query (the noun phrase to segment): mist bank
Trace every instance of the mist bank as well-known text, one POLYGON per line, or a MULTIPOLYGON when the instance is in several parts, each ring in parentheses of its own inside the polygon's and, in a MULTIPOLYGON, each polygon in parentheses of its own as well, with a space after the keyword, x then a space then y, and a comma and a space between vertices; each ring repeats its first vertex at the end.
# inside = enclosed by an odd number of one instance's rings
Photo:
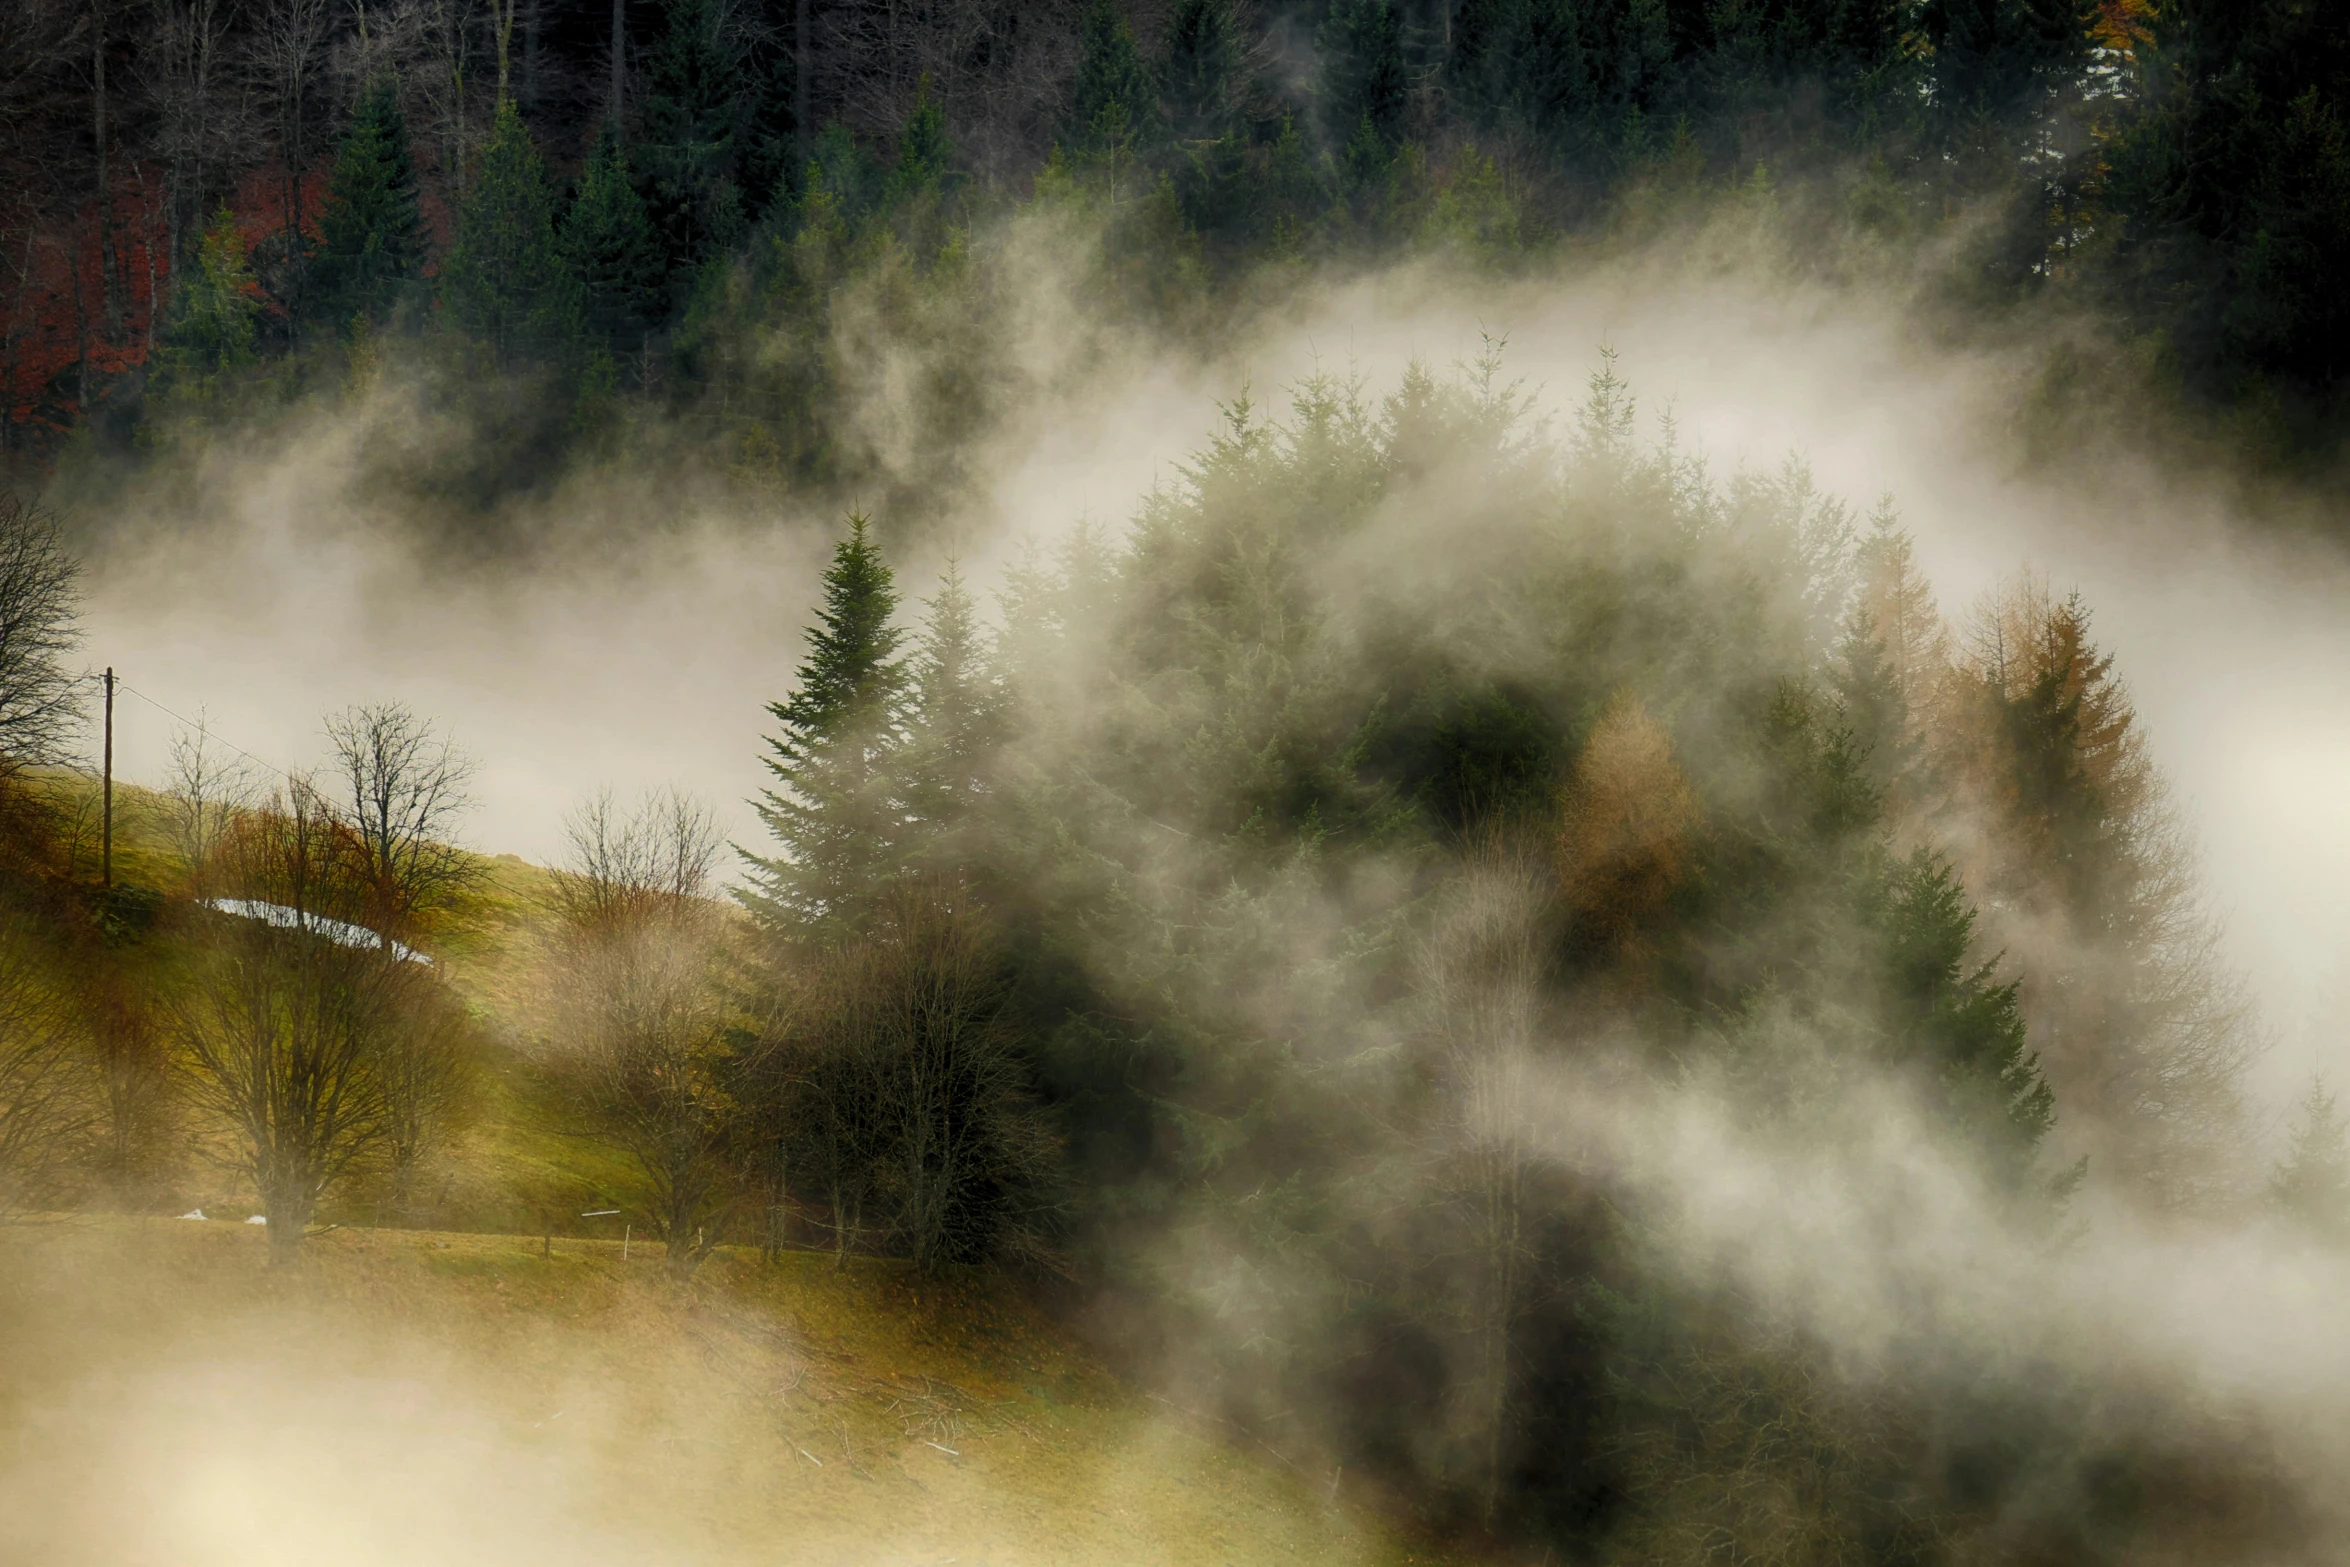
MULTIPOLYGON (((495 457, 450 410, 436 367, 389 357, 366 387, 179 447, 90 517, 92 647, 129 679, 117 763, 160 783, 166 707, 295 772, 322 757, 319 714, 388 699, 436 716, 482 759, 471 843, 579 865, 581 799, 673 783, 714 799, 750 896, 755 1002, 713 987, 704 921, 655 941, 649 969, 685 989, 744 1129, 710 1119, 708 1213, 754 1188, 848 1251, 1035 1267, 1078 1282, 1069 1307, 1133 1373, 1315 1472, 1338 1469, 1442 1531, 1639 1561, 1727 1536, 1758 1552, 2321 1561, 2342 1538, 2329 1417, 2343 1390, 2312 1300, 2339 1260, 2268 1192, 2276 1092, 2309 1058, 2262 1047, 2336 944, 2326 821, 2279 810, 2329 764, 2340 566, 2325 546, 2243 517, 2230 474, 2198 487, 2117 429, 2056 465, 2017 426, 2039 345, 1959 347, 1920 331, 1904 294, 1736 264, 1731 221, 1686 254, 1641 249, 1536 279, 1438 263, 1293 281, 1205 345, 1060 285, 1093 256, 997 299, 986 418, 935 447, 932 318, 832 318, 866 353, 838 419, 876 433, 871 525, 647 403, 622 437, 480 511, 416 481, 495 457), (904 1146, 863 1149, 858 1095, 899 1093, 890 996, 934 979, 971 1015, 981 1155, 952 1215, 900 1222, 904 1146), (2247 1304, 2215 1317, 2220 1279, 2247 1279, 2247 1304), (951 612, 950 561, 981 597, 951 612), (725 1151, 788 1148, 781 1171, 725 1151)), ((587 921, 568 998, 510 1026, 549 1079, 593 1062, 601 954, 587 921)))
MULTIPOLYGON (((1415 357, 1443 366, 1506 336, 1510 374, 1563 405, 1604 342, 1717 469, 1767 469, 1798 453, 1825 489, 1862 501, 1893 495, 1945 605, 1963 606, 2018 567, 2084 593, 2141 709, 2155 753, 2204 847, 2207 888, 2282 1043, 2263 1070, 2278 1095, 2340 1047, 2307 1034, 2308 1018, 2350 944, 2350 845, 2327 805, 2345 700, 2340 554, 2321 537, 2245 517, 2232 474, 2184 475, 2117 431, 2054 465, 2023 452, 2015 415, 2037 372, 2033 350, 1957 349, 1922 332, 1899 295, 1728 267, 1720 250, 1618 259, 1565 275, 1514 281, 1419 265, 1305 291, 1208 356, 1152 334, 1056 314, 1049 282, 1021 310, 1019 396, 995 413, 995 435, 958 457, 968 496, 950 511, 879 512, 882 537, 916 579, 950 553, 985 591, 1013 564, 1084 519, 1115 526, 1213 424, 1219 400, 1280 389, 1320 368, 1388 385, 1415 357)), ((208 712, 222 735, 276 766, 300 768, 319 754, 318 716, 351 700, 398 696, 472 736, 487 762, 471 842, 545 861, 558 853, 561 815, 593 779, 628 786, 687 780, 717 801, 741 841, 760 772, 745 730, 786 687, 835 506, 669 453, 643 465, 587 466, 499 514, 519 550, 484 553, 411 512, 370 477, 385 448, 443 454, 469 436, 436 420, 422 387, 394 382, 351 411, 311 413, 168 467, 84 514, 94 531, 93 651, 131 682, 117 741, 124 775, 156 781, 175 717, 208 712)), ((883 371, 869 388, 870 421, 887 421, 897 377, 883 371)))

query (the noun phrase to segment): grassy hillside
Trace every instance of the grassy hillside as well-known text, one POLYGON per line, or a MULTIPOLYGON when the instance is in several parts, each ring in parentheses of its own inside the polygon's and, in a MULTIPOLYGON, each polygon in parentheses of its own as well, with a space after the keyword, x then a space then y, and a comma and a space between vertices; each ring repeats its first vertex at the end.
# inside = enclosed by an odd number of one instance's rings
MULTIPOLYGON (((642 1235, 624 1257, 619 1220, 582 1219, 626 1186, 610 1152, 565 1130, 527 1048, 545 1028, 546 871, 509 856, 483 860, 474 891, 421 939, 475 1020, 472 1106, 431 1169, 412 1228, 388 1227, 382 1193, 362 1182, 329 1203, 304 1263, 271 1270, 246 1181, 203 1126, 188 1123, 159 1205, 210 1210, 210 1220, 99 1214, 14 1229, 0 1255, 0 1420, 0 1560, 271 1567, 280 1561, 790 1563, 1397 1563, 1428 1560, 1358 1507, 1338 1475, 1309 1474, 1170 1402, 1119 1383, 1006 1276, 975 1270, 922 1279, 895 1262, 721 1249, 688 1286, 669 1281, 642 1235)), ((151 923, 103 939, 111 960, 168 990, 197 914, 152 796, 118 792, 116 879, 164 894, 151 923)), ((88 779, 44 779, 66 820, 88 816, 88 779)), ((95 838, 68 841, 63 885, 93 882, 95 838)))
POLYGON ((665 1563, 1397 1563, 1431 1561, 1350 1506, 1343 1485, 1231 1449, 1172 1408, 1129 1391, 1071 1345, 1010 1284, 980 1273, 923 1282, 889 1264, 794 1257, 775 1267, 722 1252, 690 1287, 671 1286, 645 1251, 627 1265, 609 1243, 345 1229, 325 1234, 293 1277, 267 1269, 258 1226, 113 1218, 20 1231, 0 1255, 0 1327, 15 1350, 0 1366, 0 1559, 59 1563, 659 1561, 665 1563))
MULTIPOLYGON (((624 1179, 607 1149, 567 1133, 556 1117, 525 1047, 544 1029, 545 998, 539 973, 547 911, 548 872, 511 855, 478 858, 473 889, 417 939, 464 1001, 476 1025, 472 1040, 474 1073, 467 1111, 428 1170, 408 1220, 464 1230, 539 1234, 593 1231, 576 1218, 582 1210, 610 1206, 624 1179)), ((114 961, 162 995, 181 982, 175 966, 192 917, 187 871, 167 831, 168 803, 149 790, 116 786, 115 882, 163 895, 152 924, 111 942, 114 961)), ((35 779, 60 825, 54 873, 93 898, 99 869, 97 780, 83 774, 56 770, 35 779)), ((213 1157, 200 1126, 182 1127, 189 1156, 177 1162, 155 1206, 180 1211, 199 1206, 241 1218, 258 1204, 242 1173, 213 1157)), ((396 1221, 381 1192, 362 1179, 329 1198, 329 1216, 362 1225, 396 1221)))

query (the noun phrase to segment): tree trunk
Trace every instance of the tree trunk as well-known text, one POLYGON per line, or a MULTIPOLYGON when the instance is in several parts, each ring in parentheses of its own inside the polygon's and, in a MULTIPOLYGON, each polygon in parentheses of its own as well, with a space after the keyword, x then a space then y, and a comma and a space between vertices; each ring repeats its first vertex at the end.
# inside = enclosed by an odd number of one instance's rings
POLYGON ((24 254, 17 282, 16 302, 5 327, 4 362, 0 362, 0 452, 17 445, 14 409, 18 378, 21 368, 21 345, 32 274, 36 233, 28 226, 24 254))
POLYGON ((90 324, 81 279, 79 260, 69 239, 66 249, 70 289, 77 329, 77 415, 86 420, 89 415, 91 399, 90 376, 90 324))
POLYGON ((497 26, 497 103, 501 107, 509 100, 509 69, 511 37, 515 20, 517 0, 493 0, 493 13, 497 26))
POLYGON ((609 117, 616 127, 622 123, 624 112, 625 43, 625 0, 612 0, 612 15, 609 72, 609 117))
POLYGON ((288 1264, 299 1256, 315 1205, 315 1197, 305 1188, 292 1183, 280 1183, 263 1191, 264 1210, 267 1221, 269 1259, 273 1266, 288 1264))
POLYGON ((110 173, 108 95, 106 79, 107 19, 104 0, 94 0, 92 11, 93 54, 92 59, 93 124, 96 162, 96 199, 104 318, 109 341, 119 342, 123 334, 121 290, 113 221, 113 193, 110 173))
POLYGON ((795 0, 794 22, 795 88, 794 104, 795 136, 798 159, 803 173, 813 152, 810 126, 813 40, 811 35, 812 19, 812 0, 795 0))

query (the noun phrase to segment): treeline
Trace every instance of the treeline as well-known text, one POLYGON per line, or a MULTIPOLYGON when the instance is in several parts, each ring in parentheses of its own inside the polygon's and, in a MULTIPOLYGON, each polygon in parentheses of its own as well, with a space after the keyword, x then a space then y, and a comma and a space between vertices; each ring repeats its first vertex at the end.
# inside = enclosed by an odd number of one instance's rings
POLYGON ((2322 437, 2346 350, 2331 302, 2350 222, 2339 187, 2342 26, 2321 8, 2037 0, 1787 0, 1734 8, 1650 0, 1341 0, 1299 5, 875 6, 852 0, 731 9, 685 0, 598 16, 401 4, 346 16, 310 3, 12 1, 8 55, 7 439, 45 449, 64 426, 95 419, 120 442, 147 425, 364 388, 392 342, 429 328, 460 396, 482 369, 563 371, 529 417, 476 409, 495 452, 454 488, 608 449, 638 405, 674 417, 762 482, 903 483, 910 499, 942 505, 955 480, 951 455, 891 467, 855 410, 882 357, 913 361, 892 383, 906 451, 953 451, 1003 398, 1018 292, 1047 254, 1111 316, 1197 333, 1307 260, 1348 265, 1426 248, 1488 266, 1524 266, 1573 236, 1769 192, 1806 262, 1839 271, 1865 252, 1947 238, 1939 292, 1976 311, 2039 298, 2095 313, 2185 384, 2322 437), (1001 220, 1018 211, 1061 223, 1061 243, 1011 244, 1001 220))

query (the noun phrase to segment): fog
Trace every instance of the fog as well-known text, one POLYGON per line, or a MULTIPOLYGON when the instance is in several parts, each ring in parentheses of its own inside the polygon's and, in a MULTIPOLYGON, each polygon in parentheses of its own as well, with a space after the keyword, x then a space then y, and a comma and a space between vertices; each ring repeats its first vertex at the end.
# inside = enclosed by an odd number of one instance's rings
MULTIPOLYGON (((1465 286, 1410 269, 1315 293, 1211 361, 1132 346, 1013 415, 982 457, 978 500, 943 528, 893 544, 910 599, 951 551, 983 587, 1027 544, 1086 519, 1113 526, 1211 430, 1218 403, 1250 388, 1261 401, 1312 368, 1360 371, 1377 390, 1415 356, 1441 365, 1474 353, 1486 332, 1508 339, 1508 365, 1554 414, 1571 410, 1600 344, 1612 345, 1648 416, 1667 406, 1716 472, 1801 459, 1856 507, 1892 495, 1952 620, 2001 576, 2026 568, 2086 596, 2147 726, 2154 755, 2203 850, 2207 893, 2278 1042, 2255 1071, 2263 1096, 2277 1100, 2313 1068, 2342 1072, 2350 1043, 2311 1028, 2321 994, 2350 951, 2350 819, 2338 806, 2350 741, 2350 565, 2331 544, 2248 524, 2231 512, 2219 477, 2200 487, 2116 440, 2076 450, 2059 471, 2025 469, 2008 426, 2024 387, 2022 357, 1931 342, 1900 309, 1845 289, 1794 287, 1650 259, 1528 284, 1465 286)), ((542 541, 519 565, 427 548, 353 493, 354 448, 366 428, 420 417, 396 391, 354 421, 312 423, 278 446, 210 459, 201 473, 202 521, 161 513, 118 519, 90 580, 90 662, 113 665, 130 688, 116 720, 117 771, 130 781, 161 782, 174 714, 208 714, 217 735, 277 768, 314 766, 323 748, 320 715, 351 702, 398 699, 441 719, 481 761, 471 844, 544 861, 560 852, 562 814, 593 787, 678 782, 718 802, 737 841, 753 847, 764 705, 788 691, 815 580, 838 518, 785 504, 751 505, 719 486, 658 486, 628 474, 578 480, 526 509, 542 541)))
MULTIPOLYGON (((2023 359, 1928 341, 1895 305, 1645 258, 1538 283, 1466 285, 1410 269, 1330 288, 1257 324, 1212 361, 1136 344, 1015 411, 981 457, 978 498, 941 525, 884 535, 911 601, 951 553, 984 588, 1039 542, 1086 520, 1114 527, 1205 438, 1243 387, 1266 401, 1315 368, 1360 373, 1377 395, 1414 359, 1448 364, 1506 336, 1509 367, 1557 418, 1571 415, 1601 344, 1613 349, 1650 422, 1665 406, 1717 475, 1798 458, 1859 508, 1892 495, 1950 617, 2019 568, 2086 595, 2202 852, 2208 896, 2280 1042, 2255 1070, 2274 1104, 2315 1065, 2350 1071, 2343 1040, 2318 1041, 2302 1026, 2350 943, 2350 824, 2337 803, 2350 740, 2350 563, 2234 516, 2219 476, 2199 487, 2115 441, 2081 449, 2061 472, 2025 469, 2008 426, 2023 385, 2023 359)), ((370 431, 424 418, 396 383, 363 411, 203 460, 189 512, 137 492, 91 564, 88 655, 127 681, 114 741, 121 776, 161 784, 177 716, 207 715, 217 735, 275 769, 319 762, 323 714, 353 702, 400 700, 441 721, 480 761, 471 845, 546 862, 562 854, 565 812, 596 788, 679 784, 716 802, 737 842, 756 849, 763 705, 787 694, 838 514, 785 501, 755 504, 720 483, 587 471, 525 507, 529 545, 507 555, 438 545, 357 493, 358 450, 370 431)), ((2315 1538, 2336 1538, 2349 1372, 2331 1305, 2349 1282, 2340 1263, 2265 1234, 2153 1226, 2123 1207, 2086 1203, 2063 1238, 2023 1238, 1897 1085, 1864 1081, 1826 1111, 1834 1134, 1805 1147, 1754 1133, 1720 1085, 1642 1086, 1595 1047, 1570 1066, 1544 1065, 1512 1112, 1549 1159, 1650 1203, 1656 1245, 1691 1286, 1740 1290, 1756 1313, 1820 1336, 1849 1378, 2010 1376, 2045 1362, 2090 1391, 2089 1431, 2180 1417, 2182 1452, 2232 1451, 2234 1421, 2249 1421, 2245 1452, 2306 1506, 2315 1538)), ((177 1346, 122 1382, 58 1389, 51 1421, 71 1462, 174 1475, 152 1520, 98 1522, 105 1501, 37 1466, 14 1476, 18 1539, 201 1562, 259 1559, 249 1474, 290 1465, 307 1484, 280 1537, 355 1560, 490 1559, 528 1522, 531 1552, 628 1560, 632 1535, 574 1519, 604 1459, 548 1456, 474 1405, 480 1369, 430 1364, 421 1383, 343 1378, 314 1364, 278 1362, 259 1374, 200 1345, 177 1346), (370 1473, 388 1465, 448 1499, 447 1523, 421 1531, 370 1473), (215 1450, 190 1435, 242 1400, 264 1411, 215 1450)), ((1223 1282, 1178 1251, 1166 1266, 1205 1295, 1223 1282)), ((1321 932, 1290 937, 1298 970, 1321 932)))

